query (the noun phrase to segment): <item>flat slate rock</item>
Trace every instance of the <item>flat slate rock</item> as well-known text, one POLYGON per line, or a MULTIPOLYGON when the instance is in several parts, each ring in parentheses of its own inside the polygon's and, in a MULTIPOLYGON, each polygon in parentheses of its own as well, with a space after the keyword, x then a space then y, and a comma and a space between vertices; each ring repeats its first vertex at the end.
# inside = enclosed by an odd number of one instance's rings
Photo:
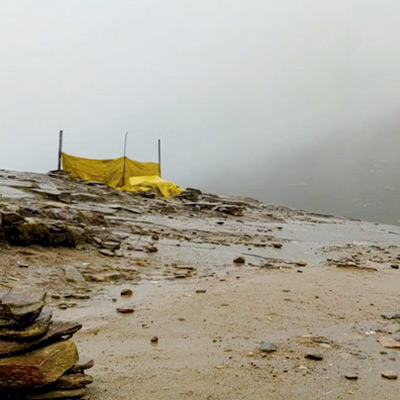
POLYGON ((57 389, 78 389, 83 388, 92 383, 93 382, 93 378, 89 375, 82 373, 78 373, 74 374, 69 374, 63 375, 56 383, 55 381, 54 388, 57 389))
POLYGON ((397 341, 390 337, 386 336, 383 336, 378 338, 378 342, 384 347, 387 348, 391 348, 400 349, 400 342, 397 341))
MULTIPOLYGON (((68 340, 74 334, 81 329, 82 325, 76 322, 56 322, 51 322, 48 330, 45 335, 35 340, 27 341, 18 341, 0 340, 0 357, 4 357, 15 354, 23 352, 44 346, 55 341, 62 340, 66 337, 68 340)), ((75 362, 71 367, 76 363, 75 362)))
POLYGON ((44 335, 47 331, 49 327, 52 316, 52 311, 49 309, 43 309, 41 313, 37 319, 30 325, 26 327, 10 326, 11 327, 4 326, 0 326, 0 338, 3 338, 7 340, 25 340, 35 338, 39 336, 44 335))
POLYGON ((69 399, 80 398, 86 395, 87 391, 85 387, 80 389, 70 390, 58 390, 46 392, 39 393, 35 394, 31 394, 25 395, 26 400, 41 400, 64 399, 69 399))
POLYGON ((27 324, 34 321, 40 314, 44 305, 46 294, 44 290, 37 288, 13 288, 1 298, 1 306, 0 315, 6 318, 10 318, 27 324))
POLYGON ((400 310, 395 310, 397 311, 388 311, 381 314, 382 317, 389 320, 394 319, 400 319, 400 310))
POLYGON ((80 373, 88 369, 91 369, 94 365, 94 360, 84 356, 83 357, 81 355, 78 362, 66 373, 70 373, 72 374, 76 373, 80 373))
POLYGON ((50 345, 26 354, 2 359, 0 359, 0 388, 18 389, 19 388, 33 388, 47 385, 56 381, 79 360, 78 354, 76 346, 72 341, 68 340, 55 343, 50 345))

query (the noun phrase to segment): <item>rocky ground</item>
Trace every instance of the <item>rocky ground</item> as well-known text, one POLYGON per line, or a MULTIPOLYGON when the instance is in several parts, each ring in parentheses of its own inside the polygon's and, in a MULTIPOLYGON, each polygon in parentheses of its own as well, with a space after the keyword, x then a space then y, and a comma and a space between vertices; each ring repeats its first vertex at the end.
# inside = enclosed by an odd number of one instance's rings
POLYGON ((218 197, 190 189, 177 198, 166 200, 149 195, 118 192, 96 182, 76 182, 63 173, 35 174, 0 171, 0 291, 29 284, 46 289, 55 319, 82 321, 84 327, 73 337, 79 348, 95 362, 92 386, 89 390, 92 400, 117 399, 392 399, 399 398, 400 348, 400 227, 381 225, 266 205, 251 199, 218 197))

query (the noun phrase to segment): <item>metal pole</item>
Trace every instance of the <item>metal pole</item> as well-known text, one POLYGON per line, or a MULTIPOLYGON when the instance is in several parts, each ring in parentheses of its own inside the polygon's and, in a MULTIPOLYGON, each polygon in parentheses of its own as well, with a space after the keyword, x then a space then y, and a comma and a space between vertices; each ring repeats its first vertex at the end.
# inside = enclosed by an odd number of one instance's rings
POLYGON ((125 186, 125 179, 126 159, 126 155, 127 139, 128 133, 127 131, 125 135, 124 148, 124 152, 123 169, 123 186, 125 186))
POLYGON ((58 160, 58 169, 60 172, 61 168, 61 162, 62 154, 63 136, 63 132, 64 131, 60 130, 59 135, 59 143, 58 160))
POLYGON ((161 178, 161 141, 162 140, 158 139, 158 157, 159 171, 159 175, 161 178))

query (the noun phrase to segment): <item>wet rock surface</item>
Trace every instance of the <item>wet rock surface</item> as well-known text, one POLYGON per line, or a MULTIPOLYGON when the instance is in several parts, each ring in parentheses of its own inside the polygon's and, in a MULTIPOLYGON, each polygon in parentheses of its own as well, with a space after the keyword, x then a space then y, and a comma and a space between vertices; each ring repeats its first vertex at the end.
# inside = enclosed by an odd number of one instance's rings
POLYGON ((0 308, 0 314, 2 318, 9 318, 19 322, 21 324, 28 324, 33 321, 39 316, 44 305, 46 294, 42 289, 20 288, 14 288, 1 298, 0 308))
POLYGON ((22 327, 17 325, 12 325, 8 327, 0 327, 0 339, 17 340, 21 340, 34 338, 43 335, 48 331, 53 312, 49 309, 43 309, 37 319, 32 323, 26 327, 22 327))
MULTIPOLYGON (((399 227, 367 223, 264 204, 251 199, 218 196, 189 190, 177 198, 166 200, 153 196, 113 191, 103 185, 73 181, 68 176, 58 173, 47 175, 0 172, 0 294, 11 288, 33 283, 49 292, 48 301, 55 318, 85 321, 85 326, 73 336, 97 362, 94 368, 95 384, 89 387, 85 395, 94 400, 140 398, 146 400, 157 398, 229 399, 296 398, 307 400, 320 398, 393 399, 398 395, 398 380, 388 381, 381 372, 390 371, 398 374, 400 326, 396 316, 400 286, 396 265, 400 263, 399 227), (13 228, 17 239, 22 235, 18 230, 23 224, 46 225, 51 233, 28 234, 26 243, 10 240, 13 228), (53 234, 62 234, 66 229, 74 235, 74 247, 51 240, 53 234), (267 338, 278 347, 278 352, 265 353, 260 351, 260 343, 267 338), (83 278, 75 281, 66 280, 65 267, 73 265, 83 278), (132 315, 121 315, 115 309, 128 306, 136 311, 132 315), (311 351, 324 357, 320 361, 304 358, 311 351), (131 297, 121 296, 121 289, 133 288, 131 297), (246 259, 244 264, 233 263, 238 256, 246 259), (159 335, 161 343, 151 342, 151 338, 159 335)), ((47 395, 36 390, 30 396, 73 396, 76 389, 58 389, 53 386, 47 395)), ((25 328, 26 322, 18 323, 3 315, 0 319, 0 327, 25 328)), ((62 375, 85 373, 79 362, 62 375)))

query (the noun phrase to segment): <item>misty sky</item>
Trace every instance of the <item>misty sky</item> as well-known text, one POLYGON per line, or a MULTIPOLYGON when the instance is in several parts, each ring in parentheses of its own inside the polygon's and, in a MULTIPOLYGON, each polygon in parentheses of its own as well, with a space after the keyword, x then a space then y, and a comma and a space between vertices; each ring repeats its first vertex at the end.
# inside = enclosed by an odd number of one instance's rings
POLYGON ((305 208, 395 222, 400 219, 399 191, 400 107, 400 4, 397 0, 141 0, 67 0, 0 0, 0 168, 44 172, 57 168, 58 130, 65 131, 64 150, 70 154, 92 158, 114 158, 122 155, 124 132, 129 131, 128 156, 143 161, 157 161, 157 138, 163 139, 163 176, 180 184, 218 193, 249 195, 270 202, 305 208))

